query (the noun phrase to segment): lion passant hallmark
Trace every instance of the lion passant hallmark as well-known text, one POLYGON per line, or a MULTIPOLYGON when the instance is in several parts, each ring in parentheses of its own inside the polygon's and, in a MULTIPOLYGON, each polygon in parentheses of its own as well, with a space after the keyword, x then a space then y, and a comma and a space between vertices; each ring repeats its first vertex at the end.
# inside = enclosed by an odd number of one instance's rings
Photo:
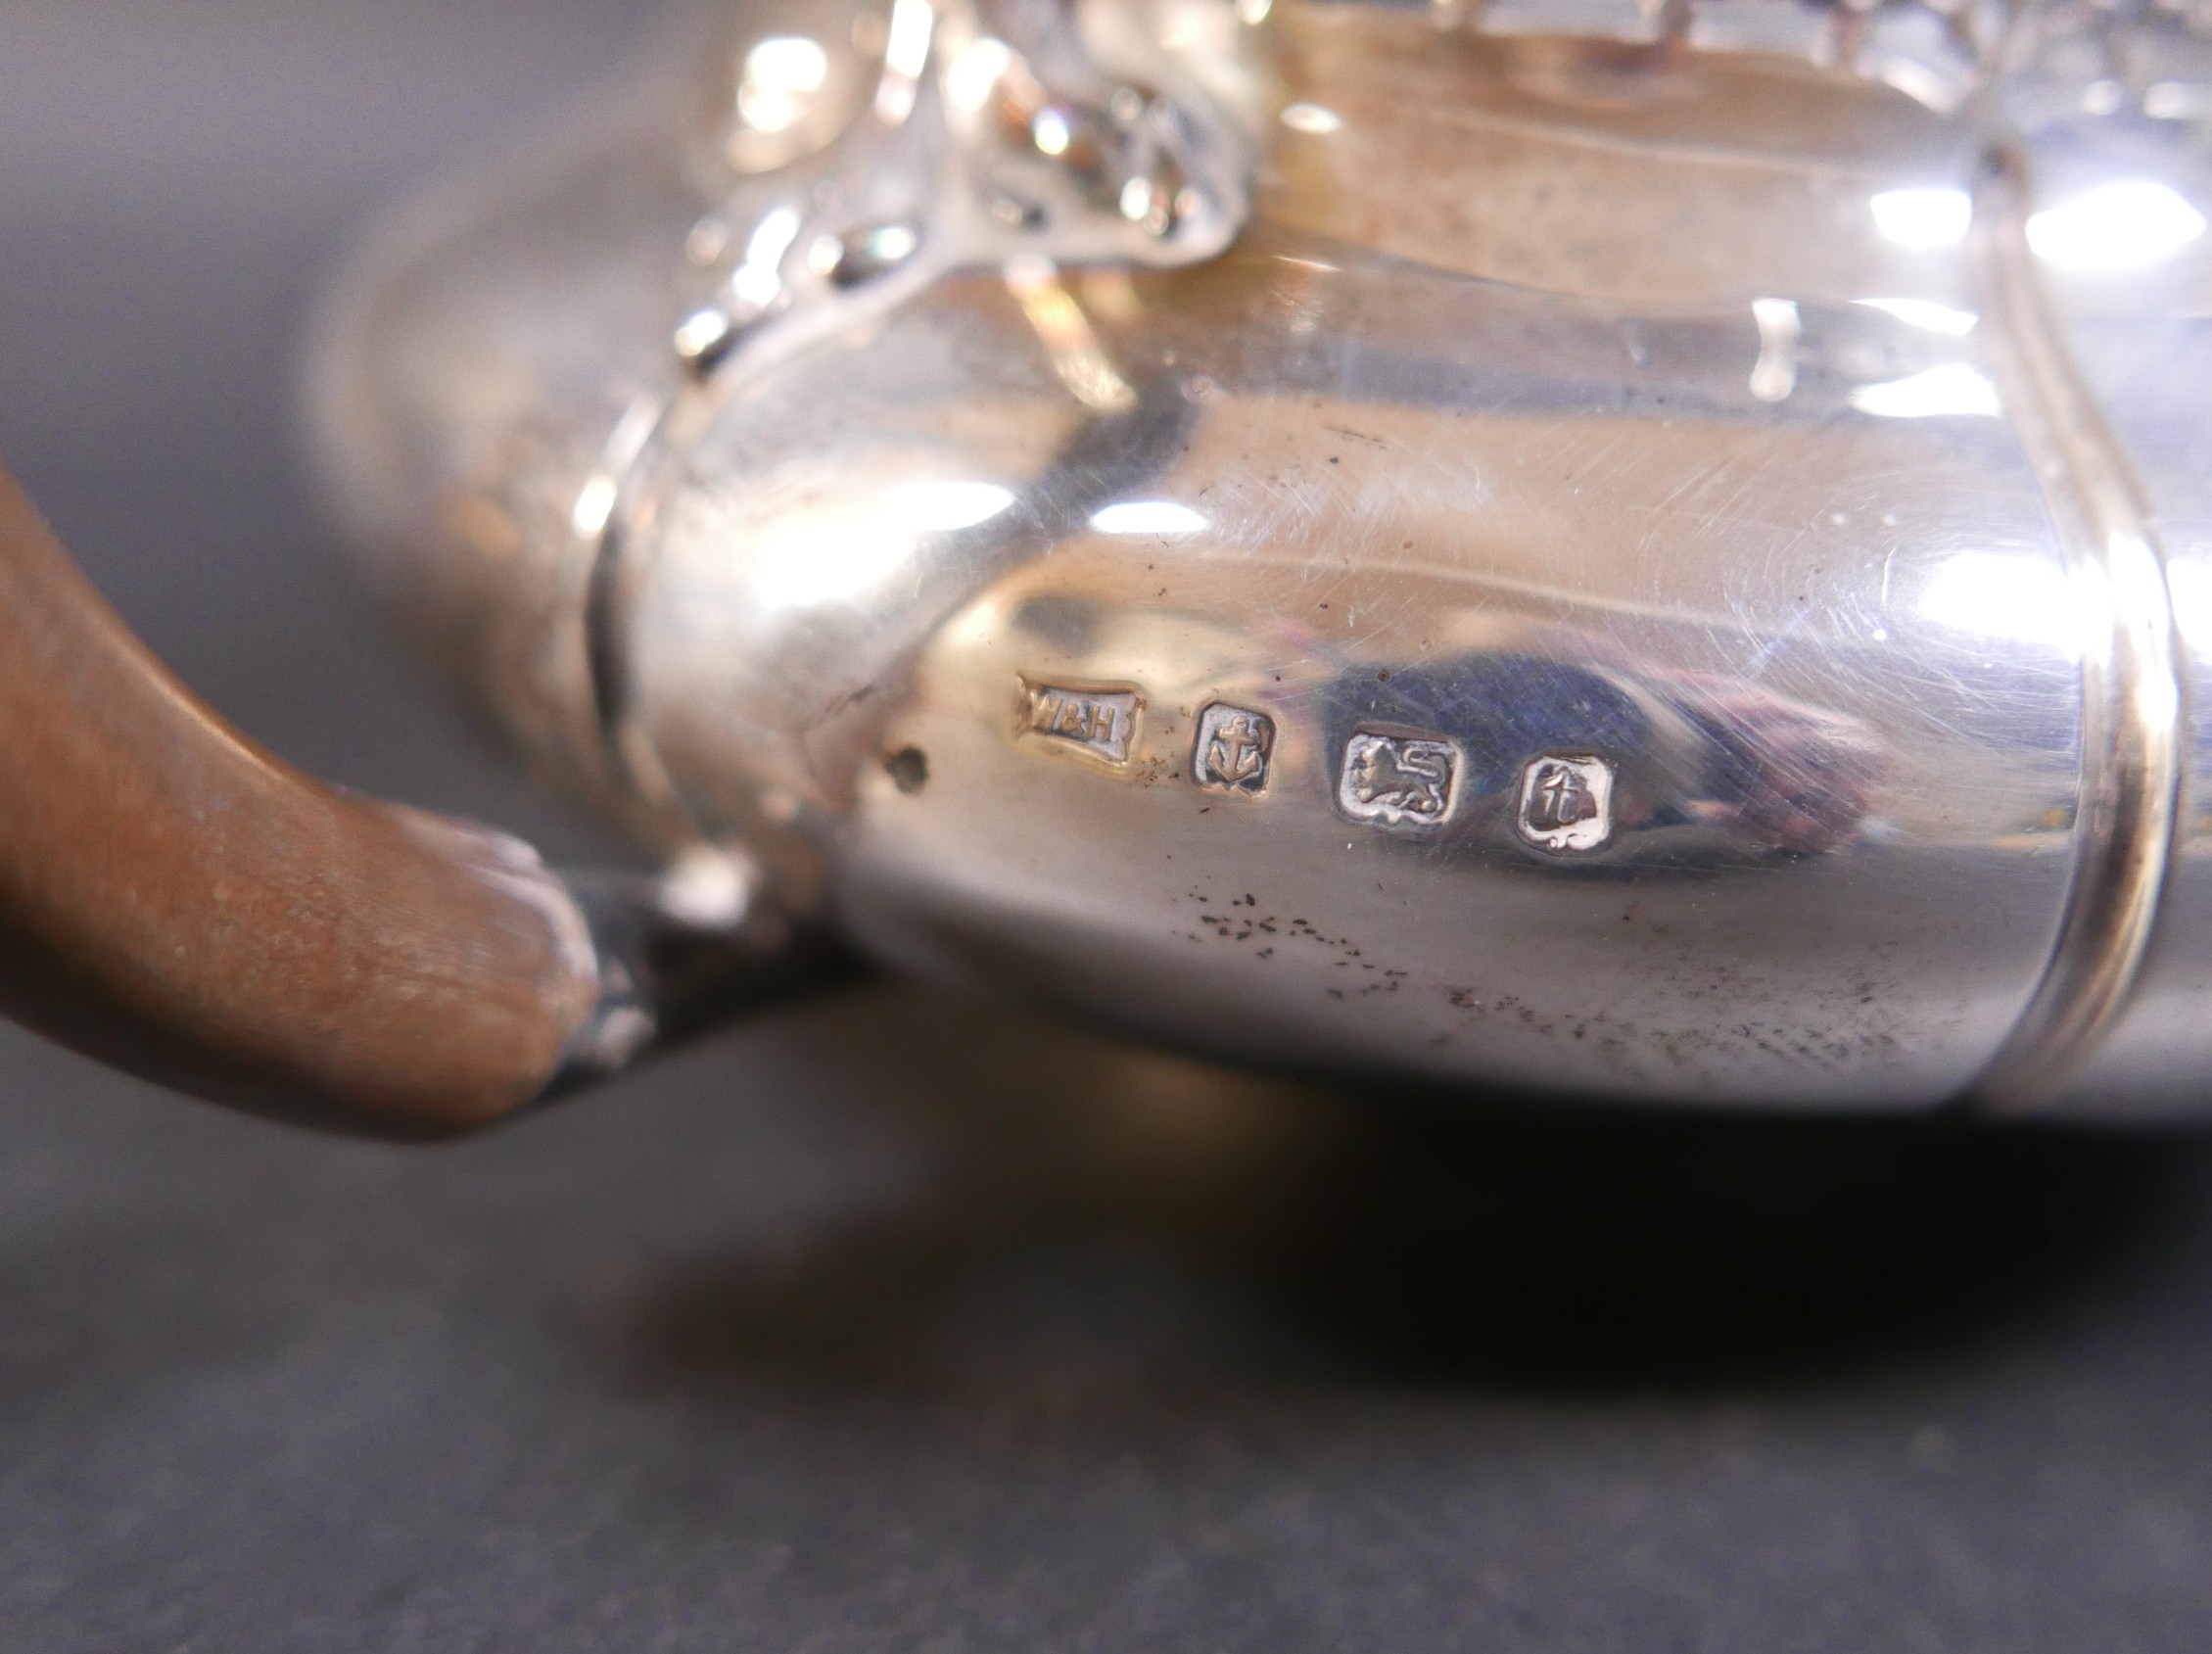
POLYGON ((1355 731, 1344 748, 1338 792, 1340 807, 1355 821, 1391 826, 1435 826, 1449 814, 1459 763, 1458 747, 1446 739, 1397 735, 1375 731, 1355 731))

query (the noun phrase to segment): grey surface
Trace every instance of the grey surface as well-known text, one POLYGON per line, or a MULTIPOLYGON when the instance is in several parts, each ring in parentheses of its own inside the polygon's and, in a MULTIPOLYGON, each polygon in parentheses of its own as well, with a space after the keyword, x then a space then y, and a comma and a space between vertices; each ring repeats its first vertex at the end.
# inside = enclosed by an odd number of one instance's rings
MULTIPOLYGON (((434 1153, 321 1141, 173 1102, 13 1033, 0 1040, 0 1646, 16 1651, 935 1649, 2183 1650, 2212 1634, 2212 1174, 2202 1141, 1536 1117, 1462 1100, 1310 1093, 1127 1052, 999 1012, 880 987, 783 1013, 495 1138, 434 1153)), ((510 139, 620 54, 639 20, 587 0, 305 5, 296 0, 10 0, 0 15, 0 446, 125 613, 200 689, 281 752, 347 781, 522 827, 569 858, 613 848, 502 769, 388 644, 322 538, 290 443, 290 354, 319 274, 364 211, 484 142, 510 139)))

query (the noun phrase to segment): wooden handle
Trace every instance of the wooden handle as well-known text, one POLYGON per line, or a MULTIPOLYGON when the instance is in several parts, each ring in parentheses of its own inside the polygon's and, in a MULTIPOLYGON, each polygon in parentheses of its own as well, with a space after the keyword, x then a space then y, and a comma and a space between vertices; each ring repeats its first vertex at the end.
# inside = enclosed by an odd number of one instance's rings
POLYGON ((84 580, 8 475, 0 470, 0 1009, 58 1040, 143 1076, 218 1101, 326 1126, 421 1136, 464 1129, 495 1119, 544 1092, 600 1007, 600 979, 591 938, 579 905, 528 848, 501 834, 345 793, 294 771, 229 728, 166 673, 84 580))

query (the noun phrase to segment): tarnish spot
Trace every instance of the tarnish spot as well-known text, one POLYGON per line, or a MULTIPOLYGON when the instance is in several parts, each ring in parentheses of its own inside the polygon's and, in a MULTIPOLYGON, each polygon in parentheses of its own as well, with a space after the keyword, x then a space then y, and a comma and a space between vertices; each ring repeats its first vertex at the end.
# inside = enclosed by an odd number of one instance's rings
POLYGON ((929 775, 927 755, 918 747, 908 746, 888 756, 884 761, 884 770, 902 794, 913 795, 921 792, 928 783, 929 775))

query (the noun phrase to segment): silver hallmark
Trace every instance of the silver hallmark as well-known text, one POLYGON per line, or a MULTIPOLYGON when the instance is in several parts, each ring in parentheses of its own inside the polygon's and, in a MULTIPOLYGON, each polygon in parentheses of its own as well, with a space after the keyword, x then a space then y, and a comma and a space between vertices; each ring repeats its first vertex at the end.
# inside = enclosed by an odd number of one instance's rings
POLYGON ((1449 812, 1460 754, 1454 744, 1439 738, 1404 737, 1367 731, 1353 732, 1345 748, 1338 791, 1341 807, 1354 820, 1388 825, 1432 826, 1441 822, 1449 812))
POLYGON ((1523 773, 1518 815, 1519 831, 1529 842, 1551 851, 1581 852, 1596 849, 1611 836, 1615 774, 1612 764, 1596 756, 1544 756, 1530 763, 1523 773))
POLYGON ((1071 744, 1114 766, 1127 764, 1141 699, 1134 690, 1088 690, 1033 683, 1023 680, 1026 702, 1026 732, 1071 744))
POLYGON ((1264 793, 1269 783, 1275 730, 1273 722, 1267 715, 1217 701, 1204 707, 1200 716, 1191 764, 1192 779, 1200 787, 1256 797, 1264 793))

